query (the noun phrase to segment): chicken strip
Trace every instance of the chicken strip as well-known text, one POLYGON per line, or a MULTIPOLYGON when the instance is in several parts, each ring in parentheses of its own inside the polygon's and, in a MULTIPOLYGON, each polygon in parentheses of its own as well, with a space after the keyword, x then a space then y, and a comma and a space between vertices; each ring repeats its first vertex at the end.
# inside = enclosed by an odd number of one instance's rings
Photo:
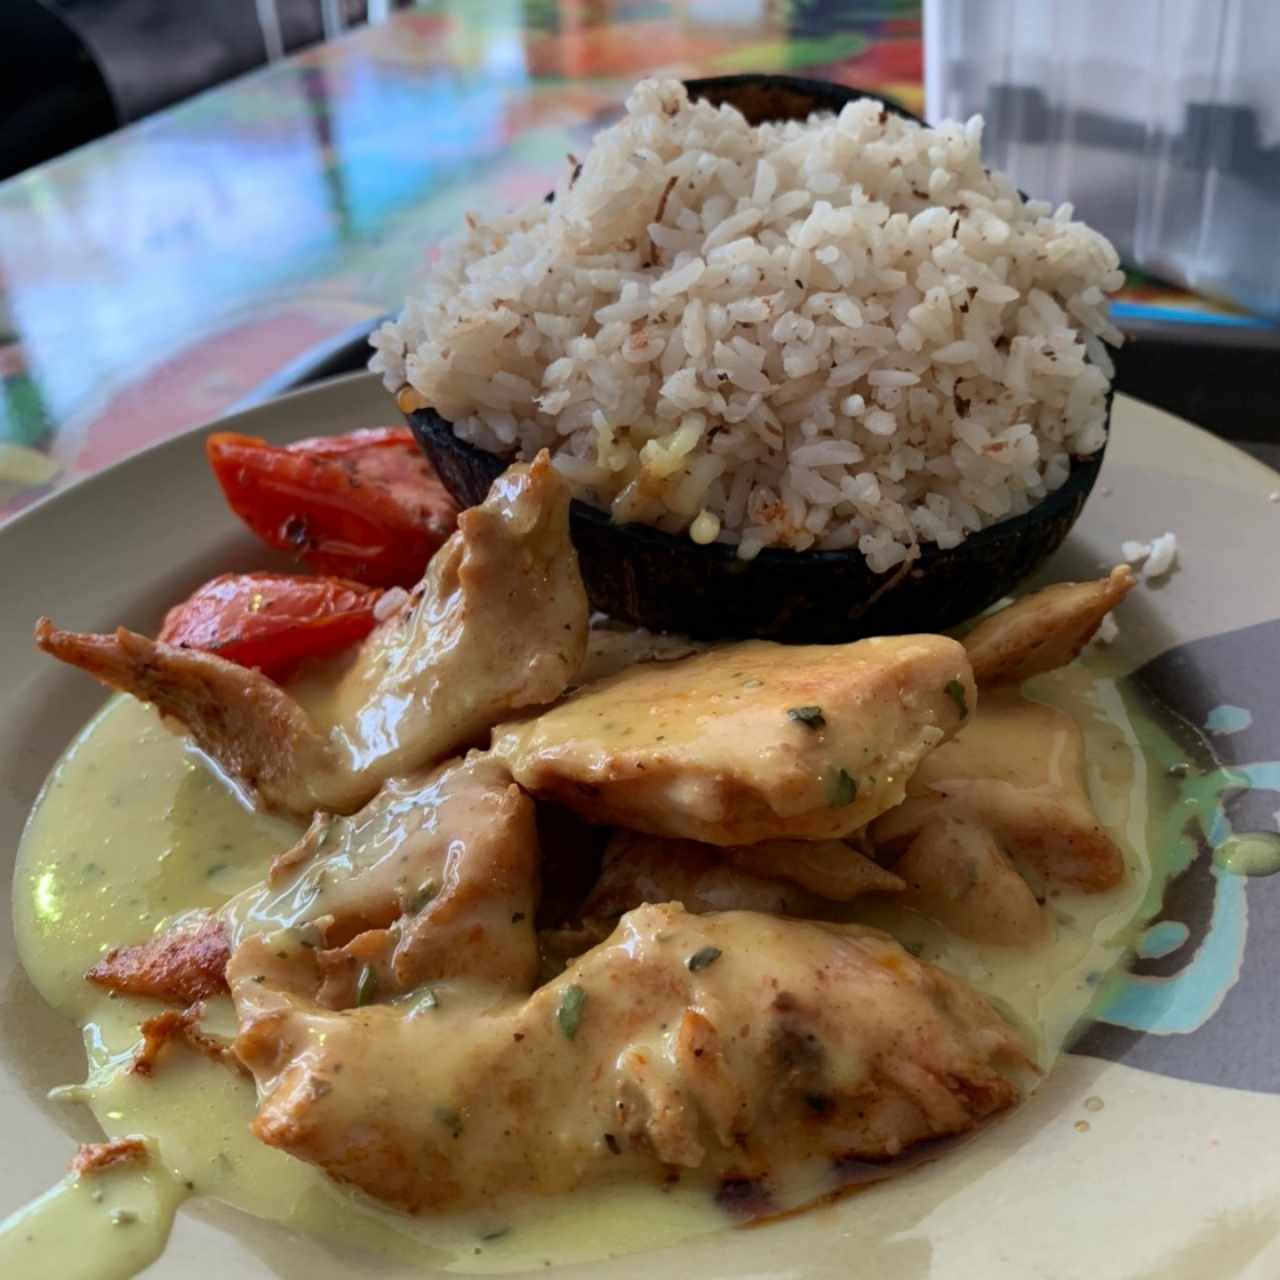
POLYGON ((1044 935, 1043 912, 1032 891, 985 827, 955 818, 941 816, 926 823, 893 868, 907 885, 897 902, 940 922, 955 934, 974 941, 996 945, 1023 946, 1038 942, 1044 935))
POLYGON ((111 951, 86 976, 89 981, 119 993, 187 1005, 227 991, 226 966, 233 947, 255 933, 270 934, 278 950, 312 949, 325 983, 318 997, 337 1008, 358 1002, 362 980, 389 994, 460 974, 510 992, 525 993, 532 989, 537 963, 533 926, 539 853, 533 806, 500 764, 477 752, 432 772, 389 781, 370 804, 351 818, 318 815, 299 843, 276 859, 266 879, 230 900, 216 915, 194 915, 148 942, 111 951))
POLYGON ((645 903, 678 902, 693 914, 729 910, 750 910, 813 919, 829 918, 834 902, 846 901, 862 893, 899 891, 904 881, 843 842, 774 841, 757 845, 720 848, 692 841, 665 839, 622 830, 614 833, 606 849, 600 878, 581 908, 584 920, 608 920, 610 932, 615 920, 625 912, 645 903))
POLYGON ((847 902, 864 894, 899 891, 904 887, 901 879, 848 842, 833 840, 820 841, 774 840, 751 845, 727 847, 723 853, 737 869, 768 879, 788 881, 823 899, 836 902, 847 902))
POLYGON ((1026 596, 982 620, 963 639, 979 687, 1020 683, 1036 675, 1064 666, 1078 656, 1109 612, 1122 601, 1137 582, 1128 565, 1116 566, 1107 578, 1091 582, 1055 584, 1026 596))
POLYGON ((693 841, 665 839, 619 830, 606 848, 600 877, 580 909, 585 927, 598 931, 598 939, 608 935, 622 914, 644 904, 676 902, 693 914, 731 910, 743 910, 813 919, 829 914, 832 904, 784 880, 766 878, 738 869, 726 855, 729 851, 693 841))
POLYGON ((660 633, 617 623, 597 615, 590 630, 585 658, 573 682, 575 687, 586 685, 614 675, 639 663, 674 661, 707 648, 706 643, 674 634, 660 633))
POLYGON ((869 836, 878 853, 884 850, 887 865, 935 818, 956 818, 987 829, 1012 859, 1043 878, 1092 892, 1112 888, 1124 878, 1124 857, 1096 818, 1084 781, 1084 742, 1080 729, 1068 715, 1053 708, 1024 700, 1015 689, 986 694, 980 707, 958 736, 926 758, 909 783, 906 801, 870 826, 869 836))
POLYGON ((311 947, 325 982, 320 999, 336 1008, 358 1003, 372 983, 384 995, 459 975, 519 994, 531 990, 538 965, 532 920, 537 896, 538 843, 533 804, 516 786, 504 766, 484 754, 474 752, 431 773, 390 780, 370 804, 351 818, 318 816, 300 843, 276 860, 266 881, 233 899, 223 910, 235 942, 253 933, 293 930, 296 938, 280 940, 283 947, 311 947))
POLYGON ((369 636, 336 690, 329 713, 340 727, 345 752, 355 770, 375 766, 379 780, 443 759, 462 746, 483 745, 488 729, 504 715, 553 702, 567 687, 582 664, 587 644, 589 609, 568 525, 569 491, 544 452, 531 464, 513 466, 495 481, 484 504, 459 514, 457 531, 436 554, 410 603, 369 636))
POLYGON ((337 681, 303 682, 300 701, 258 672, 209 655, 157 643, 123 629, 108 637, 59 631, 45 618, 36 625, 38 647, 114 688, 134 694, 185 726, 197 744, 272 807, 307 815, 317 809, 350 813, 373 796, 386 778, 428 766, 469 745, 480 744, 492 723, 517 711, 554 702, 579 668, 585 651, 588 617, 586 598, 568 533, 568 489, 543 454, 529 466, 514 466, 496 480, 485 503, 460 515, 457 530, 437 553, 408 603, 373 632, 355 652, 349 668, 337 681))
POLYGON ((745 910, 812 920, 837 919, 836 905, 863 893, 900 891, 905 887, 902 879, 842 841, 773 841, 751 846, 718 847, 694 841, 662 838, 621 830, 615 832, 606 848, 598 879, 577 910, 577 924, 541 930, 538 936, 544 982, 559 974, 570 960, 602 941, 613 931, 620 916, 641 905, 674 902, 694 914, 731 910, 745 910))
POLYGON ((642 664, 582 689, 540 717, 495 728, 493 751, 508 762, 517 781, 537 795, 552 798, 591 821, 719 845, 749 844, 772 839, 821 839, 846 836, 901 800, 906 782, 924 755, 956 731, 975 703, 975 689, 964 648, 951 639, 927 635, 871 639, 840 646, 786 646, 760 641, 725 646, 673 662, 642 664))
POLYGON ((365 797, 367 783, 343 768, 337 751, 286 691, 259 672, 202 652, 172 647, 119 627, 111 636, 57 630, 48 618, 40 618, 35 629, 35 642, 42 651, 82 670, 109 687, 134 695, 185 727, 196 744, 270 807, 307 815, 319 807, 341 810, 357 807, 365 797))
POLYGON ((229 975, 241 1027, 235 1051, 256 1077, 260 1106, 252 1128, 259 1138, 409 1212, 500 1207, 509 1196, 553 1193, 621 1175, 664 1177, 671 1166, 701 1170, 710 1185, 755 1179, 804 1160, 827 1162, 833 1189, 842 1160, 885 1160, 930 1139, 961 1133, 1017 1101, 1019 1088, 1005 1072, 1026 1061, 1014 1031, 960 981, 915 960, 885 934, 853 926, 819 925, 742 912, 695 916, 669 905, 640 907, 624 916, 614 935, 524 1002, 477 1008, 461 994, 423 1009, 379 1005, 341 1012, 323 1009, 305 994, 315 981, 307 960, 279 960, 262 939, 250 939, 234 954, 229 975))

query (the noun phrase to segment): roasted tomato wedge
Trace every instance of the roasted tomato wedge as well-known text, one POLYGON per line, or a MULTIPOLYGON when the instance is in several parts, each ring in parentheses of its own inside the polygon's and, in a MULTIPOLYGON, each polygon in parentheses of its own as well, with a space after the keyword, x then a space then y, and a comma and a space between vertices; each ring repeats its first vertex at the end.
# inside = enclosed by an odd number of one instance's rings
POLYGON ((363 638, 376 624, 375 607, 383 591, 339 578, 261 572, 218 576, 197 590, 189 599, 169 610, 158 640, 171 645, 209 652, 246 667, 256 667, 274 680, 287 676, 302 660, 332 656, 363 638))
POLYGON ((275 447, 258 438, 231 433, 214 433, 207 441, 207 455, 230 507, 270 546, 296 554, 315 572, 338 575, 374 586, 411 586, 420 581, 430 557, 455 528, 457 507, 405 428, 387 427, 305 440, 286 447, 275 447))

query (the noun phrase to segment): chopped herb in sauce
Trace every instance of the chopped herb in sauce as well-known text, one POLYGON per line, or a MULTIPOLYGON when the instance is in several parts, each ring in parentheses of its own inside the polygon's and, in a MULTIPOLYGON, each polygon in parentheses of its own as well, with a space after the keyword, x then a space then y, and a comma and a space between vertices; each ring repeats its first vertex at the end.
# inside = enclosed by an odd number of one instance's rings
POLYGON ((968 709, 965 688, 959 680, 953 679, 944 686, 944 691, 957 707, 961 718, 968 718, 968 709))
POLYGON ((586 999, 586 991, 579 985, 573 984, 566 989, 561 999, 557 1012, 557 1019, 561 1030, 567 1039, 573 1040, 579 1028, 586 999))
POLYGON ((362 1007, 374 1002, 377 998, 379 982, 376 970, 369 966, 365 966, 362 970, 357 981, 356 992, 356 1005, 362 1007))
POLYGON ((419 887, 410 904, 410 914, 418 914, 431 902, 438 896, 439 888, 434 880, 428 880, 419 887))
POLYGON ((311 949, 316 949, 324 946, 325 939, 323 930, 313 921, 305 921, 297 927, 298 940, 301 946, 311 949))
POLYGON ((844 807, 854 802, 857 792, 857 781, 842 767, 831 780, 829 787, 829 807, 844 807))
POLYGON ((410 1017, 416 1016, 421 1012, 438 1008, 440 1003, 436 990, 431 987, 426 987, 414 1003, 410 1013, 410 1017))
POLYGON ((433 1119, 449 1132, 452 1137, 456 1138, 460 1136, 463 1131, 463 1122, 459 1112, 453 1107, 438 1104, 433 1111, 433 1119))
POLYGON ((820 706, 813 705, 788 708, 787 715, 790 720, 814 730, 825 728, 827 722, 820 706))
POLYGON ((699 972, 709 967, 722 955, 722 951, 717 947, 708 945, 701 948, 687 959, 687 968, 692 972, 699 972))

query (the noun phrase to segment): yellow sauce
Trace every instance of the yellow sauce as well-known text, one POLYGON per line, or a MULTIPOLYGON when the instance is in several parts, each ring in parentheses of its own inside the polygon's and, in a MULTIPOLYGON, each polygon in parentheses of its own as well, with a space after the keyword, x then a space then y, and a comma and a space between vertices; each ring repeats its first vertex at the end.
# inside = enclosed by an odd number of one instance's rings
POLYGON ((112 1169, 85 1179, 70 1173, 63 1181, 6 1221, 0 1229, 0 1274, 8 1280, 43 1277, 59 1280, 128 1280, 158 1258, 163 1251, 177 1207, 189 1192, 165 1169, 149 1162, 145 1167, 112 1169))
POLYGON ((1036 700, 1066 711, 1083 731, 1088 788, 1096 814, 1123 854, 1127 878, 1116 890, 1091 894, 1061 885, 1047 888, 1046 938, 1038 946, 998 947, 962 939, 924 916, 905 910, 886 897, 852 905, 852 917, 887 930, 926 959, 965 979, 1025 1033, 1042 1068, 1049 1067, 1093 1002, 1103 978, 1133 946, 1133 924, 1151 888, 1151 773, 1142 740, 1159 730, 1137 720, 1118 684, 1076 665, 1030 681, 1026 692, 1036 700))
MULTIPOLYGON (((0 1275, 82 1275, 58 1263, 53 1237, 102 1241, 102 1249, 84 1249, 101 1264, 85 1276, 127 1276, 157 1255, 170 1216, 183 1196, 210 1197, 302 1232, 424 1267, 487 1273, 595 1258, 665 1245, 727 1226, 727 1220, 699 1186, 608 1185, 527 1207, 504 1219, 502 1236, 478 1214, 414 1220, 343 1191, 318 1170, 257 1142, 247 1129, 256 1105, 252 1085, 230 1071, 175 1046, 150 1080, 128 1072, 140 1020, 157 1010, 145 1002, 108 997, 81 977, 108 947, 142 940, 185 911, 216 906, 260 879, 271 856, 294 842, 299 826, 255 812, 210 763, 160 726, 152 711, 128 698, 117 698, 82 732, 54 771, 26 831, 15 875, 15 925, 22 962, 45 1000, 83 1026, 89 1076, 80 1094, 109 1136, 144 1134, 153 1139, 159 1160, 138 1171, 114 1171, 101 1202, 86 1192, 107 1182, 72 1179, 0 1227, 0 1275), (111 1221, 120 1196, 142 1205, 133 1221, 111 1221)), ((1131 945, 1135 921, 1152 903, 1152 870, 1147 856, 1150 778, 1131 709, 1117 683, 1078 666, 1034 681, 1032 695, 1069 712, 1085 732, 1089 789, 1099 816, 1123 851, 1129 874, 1123 887, 1103 895, 1051 889, 1045 941, 1031 948, 996 947, 960 940, 925 918, 890 903, 854 903, 850 916, 888 928, 924 956, 966 979, 1027 1033, 1042 1066, 1048 1066, 1086 1012, 1102 978, 1131 945)), ((230 1002, 213 1002, 211 1030, 232 1031, 230 1002)))

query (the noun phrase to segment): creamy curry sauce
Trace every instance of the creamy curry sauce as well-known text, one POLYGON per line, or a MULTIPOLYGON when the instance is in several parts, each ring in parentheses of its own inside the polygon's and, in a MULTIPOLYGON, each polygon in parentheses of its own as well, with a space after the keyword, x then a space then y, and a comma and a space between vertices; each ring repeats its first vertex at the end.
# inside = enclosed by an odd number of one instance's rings
MULTIPOLYGON (((491 1272, 594 1258, 664 1245, 731 1225, 705 1186, 689 1175, 673 1186, 608 1184, 503 1212, 410 1218, 340 1189, 318 1170, 256 1141, 248 1129, 255 1103, 252 1084, 225 1068, 175 1046, 151 1079, 129 1073, 139 1022, 157 1011, 155 1003, 108 996, 82 977, 108 947, 145 939, 184 912, 217 906, 260 880, 271 857, 298 838, 299 825, 256 812, 218 770, 132 698, 114 698, 73 743, 52 774, 25 834, 15 875, 15 925, 22 962, 45 1000, 82 1026, 88 1064, 87 1083, 62 1091, 66 1101, 87 1103, 108 1136, 146 1134, 160 1157, 140 1167, 67 1182, 8 1221, 0 1235, 0 1269, 6 1276, 127 1277, 160 1253, 175 1209, 185 1197, 211 1197, 301 1231, 426 1267, 491 1272)), ((1134 929, 1158 903, 1160 870, 1152 865, 1153 806, 1163 769, 1147 762, 1171 755, 1168 739, 1141 715, 1118 681, 1080 664, 1031 681, 1028 695, 1069 712, 1085 734, 1089 790, 1099 816, 1123 852, 1128 872, 1124 885, 1103 895, 1051 887, 1046 940, 1032 947, 1000 947, 965 941, 885 897, 852 903, 848 918, 887 928, 914 951, 965 979, 1025 1033, 1041 1068, 1048 1068, 1095 997, 1104 978, 1132 945, 1134 929)), ((799 1169, 780 1199, 796 1205, 827 1189, 799 1169)), ((234 1028, 230 1001, 213 1001, 209 1029, 230 1034, 234 1028)))

